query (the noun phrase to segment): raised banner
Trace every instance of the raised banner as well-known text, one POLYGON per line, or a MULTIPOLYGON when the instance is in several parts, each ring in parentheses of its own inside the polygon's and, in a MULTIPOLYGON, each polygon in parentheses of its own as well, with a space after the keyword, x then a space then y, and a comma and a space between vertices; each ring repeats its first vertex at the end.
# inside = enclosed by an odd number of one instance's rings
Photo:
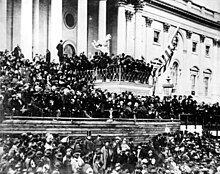
POLYGON ((169 66, 173 56, 175 48, 177 47, 178 40, 177 36, 179 29, 179 27, 177 27, 170 40, 168 43, 168 45, 164 51, 164 52, 161 57, 153 59, 151 62, 156 67, 154 71, 152 72, 154 73, 153 75, 154 77, 158 77, 163 73, 166 71, 169 66))

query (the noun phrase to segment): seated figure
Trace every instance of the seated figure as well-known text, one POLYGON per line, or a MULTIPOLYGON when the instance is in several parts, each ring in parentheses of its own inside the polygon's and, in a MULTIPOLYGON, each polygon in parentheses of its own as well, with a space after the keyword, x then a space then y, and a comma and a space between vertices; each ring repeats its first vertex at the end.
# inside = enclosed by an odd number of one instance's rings
POLYGON ((111 35, 109 34, 107 35, 106 36, 103 40, 99 40, 97 41, 93 40, 92 44, 95 49, 100 51, 104 53, 108 53, 109 55, 109 43, 111 39, 111 35))

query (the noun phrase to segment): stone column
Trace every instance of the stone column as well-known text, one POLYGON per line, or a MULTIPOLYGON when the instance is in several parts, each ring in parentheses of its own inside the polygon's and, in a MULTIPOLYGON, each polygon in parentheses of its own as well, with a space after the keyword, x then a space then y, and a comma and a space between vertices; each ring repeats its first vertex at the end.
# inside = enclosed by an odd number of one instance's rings
POLYGON ((98 24, 98 38, 99 40, 103 40, 106 36, 106 14, 107 12, 106 10, 107 6, 106 8, 107 4, 107 0, 99 0, 99 9, 98 24))
POLYGON ((5 50, 7 46, 5 45, 7 45, 6 40, 7 32, 6 27, 7 29, 7 0, 0 0, 0 29, 1 27, 0 38, 1 38, 0 41, 0 51, 4 51, 5 50))
POLYGON ((134 56, 134 19, 133 15, 134 17, 134 12, 126 10, 125 12, 126 18, 127 27, 126 32, 126 54, 133 56, 134 56))
POLYGON ((211 92, 213 102, 214 102, 218 101, 218 97, 219 97, 218 95, 219 91, 218 93, 219 89, 218 91, 219 87, 219 77, 218 75, 220 71, 219 70, 218 66, 220 61, 218 59, 218 52, 217 39, 215 38, 213 38, 213 55, 212 53, 213 57, 212 55, 213 59, 213 76, 211 82, 213 84, 212 93, 211 92))
MULTIPOLYGON (((199 83, 199 93, 198 95, 200 96, 198 96, 201 101, 202 98, 203 100, 205 96, 204 83, 204 76, 203 72, 205 69, 206 68, 204 64, 204 61, 199 61, 200 74, 199 83)), ((205 43, 204 43, 206 36, 205 36, 202 34, 200 34, 200 42, 199 46, 200 48, 198 50, 198 55, 201 60, 204 60, 205 56, 205 43)), ((208 97, 210 94, 208 91, 208 97)), ((209 84, 210 85, 210 80, 209 79, 209 84)), ((211 86, 209 86, 209 89, 210 91, 210 87, 211 86)))
POLYGON ((88 24, 87 17, 88 11, 87 13, 88 5, 88 0, 78 0, 78 18, 77 23, 78 21, 77 28, 77 54, 79 54, 83 52, 87 55, 87 38, 88 32, 87 34, 88 24))
POLYGON ((142 26, 143 19, 141 11, 141 9, 136 9, 135 16, 135 43, 134 58, 137 59, 141 59, 141 56, 143 56, 143 52, 142 47, 143 49, 143 42, 142 44, 143 39, 142 34, 143 33, 142 26))
POLYGON ((117 54, 120 54, 125 53, 126 43, 126 21, 125 10, 124 3, 122 2, 118 2, 118 13, 117 30, 117 54))
POLYGON ((163 45, 163 49, 164 51, 167 47, 169 42, 169 37, 168 39, 169 32, 170 24, 166 23, 163 23, 163 27, 164 37, 163 45))
MULTIPOLYGON (((191 79, 190 81, 191 77, 191 74, 189 70, 193 66, 195 66, 191 64, 192 52, 192 31, 186 30, 186 35, 187 41, 186 39, 187 44, 186 49, 183 53, 184 53, 183 56, 183 72, 187 72, 186 73, 182 73, 182 77, 185 82, 189 81, 186 86, 182 88, 182 93, 185 94, 189 94, 190 96, 191 92, 191 79)), ((198 83, 198 77, 197 75, 196 82, 196 86, 195 91, 196 97, 198 94, 198 88, 197 88, 199 84, 198 83)))
POLYGON ((151 30, 152 32, 151 26, 153 19, 149 18, 150 17, 145 17, 145 27, 146 25, 145 34, 145 42, 144 46, 145 48, 144 53, 145 51, 145 56, 144 56, 146 61, 149 62, 151 61, 152 57, 150 55, 150 51, 149 51, 151 48, 152 43, 151 39, 152 41, 151 36, 152 36, 151 32, 152 34, 151 30))
POLYGON ((51 46, 50 44, 51 57, 52 61, 54 58, 55 62, 59 62, 59 57, 58 59, 57 51, 56 47, 60 40, 62 40, 62 7, 62 0, 51 0, 51 46))
POLYGON ((33 4, 34 6, 33 11, 34 9, 33 18, 34 21, 33 22, 33 55, 38 54, 39 54, 39 14, 40 16, 39 11, 39 0, 34 0, 33 4))
POLYGON ((21 0, 21 45, 20 45, 22 53, 23 53, 25 58, 30 59, 32 59, 32 1, 30 0, 21 0))

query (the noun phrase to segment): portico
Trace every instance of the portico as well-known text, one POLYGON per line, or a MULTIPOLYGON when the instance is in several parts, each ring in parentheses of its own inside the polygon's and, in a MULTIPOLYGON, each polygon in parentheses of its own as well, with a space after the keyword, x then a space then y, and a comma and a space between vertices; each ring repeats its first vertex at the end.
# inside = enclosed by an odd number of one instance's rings
MULTIPOLYGON (((101 0, 0 0, 0 51, 9 50, 13 50, 16 45, 20 45, 22 52, 27 59, 31 59, 37 54, 44 56, 48 48, 51 53, 51 60, 58 62, 58 59, 56 47, 61 39, 64 43, 64 53, 68 53, 69 58, 73 54, 79 55, 83 51, 86 56, 90 57, 97 51, 92 45, 92 41, 105 40, 107 34, 111 34, 111 39, 109 43, 110 54, 119 55, 123 53, 130 55, 136 59, 143 59, 148 63, 152 60, 161 56, 164 52, 170 38, 176 27, 180 26, 179 40, 182 45, 179 45, 172 61, 179 62, 178 78, 177 82, 181 83, 176 90, 180 94, 190 95, 193 90, 193 81, 190 77, 190 69, 197 66, 199 69, 196 86, 195 97, 202 100, 204 98, 210 101, 220 99, 220 93, 216 92, 220 87, 218 80, 219 68, 220 61, 218 57, 220 45, 219 25, 220 17, 220 13, 190 1, 179 0, 179 1, 172 0, 171 4, 160 1, 101 0), (212 71, 209 79, 203 74, 208 69, 212 71), (187 85, 181 88, 182 83, 188 81, 187 85), (174 7, 177 11, 173 11, 174 7), (208 81, 205 84, 204 80, 208 81)), ((159 84, 172 73, 169 67, 164 75, 158 83, 159 84)), ((157 88, 156 94, 162 94, 160 88, 157 88)), ((175 63, 171 61, 170 65, 175 63)))

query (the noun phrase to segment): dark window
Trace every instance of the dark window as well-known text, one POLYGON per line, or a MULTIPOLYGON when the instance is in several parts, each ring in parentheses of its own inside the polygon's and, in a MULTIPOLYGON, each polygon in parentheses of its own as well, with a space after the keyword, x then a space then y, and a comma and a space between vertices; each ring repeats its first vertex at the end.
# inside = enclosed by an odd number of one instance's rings
POLYGON ((210 54, 210 46, 206 46, 206 56, 209 56, 210 54))
POLYGON ((193 42, 192 45, 192 52, 197 52, 197 42, 193 42))
POLYGON ((204 77, 204 84, 205 92, 205 96, 208 96, 208 92, 209 84, 209 78, 208 77, 204 77))
POLYGON ((154 31, 154 42, 159 43, 159 39, 160 33, 159 31, 154 31))
POLYGON ((66 23, 71 29, 74 25, 74 18, 72 14, 68 13, 66 16, 66 23))

